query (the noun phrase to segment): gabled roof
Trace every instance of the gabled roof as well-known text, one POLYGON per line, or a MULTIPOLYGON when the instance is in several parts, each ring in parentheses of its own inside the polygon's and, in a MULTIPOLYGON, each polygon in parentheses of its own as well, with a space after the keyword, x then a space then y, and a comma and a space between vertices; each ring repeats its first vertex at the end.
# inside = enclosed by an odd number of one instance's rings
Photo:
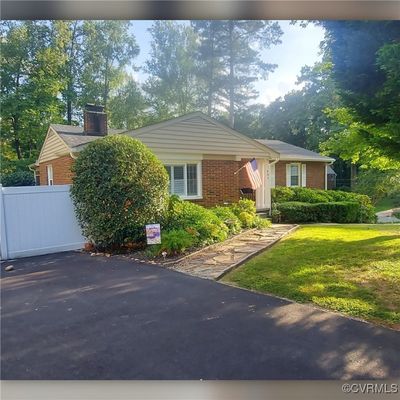
POLYGON ((201 112, 194 112, 182 116, 127 132, 127 134, 141 141, 153 150, 156 154, 161 152, 180 152, 190 154, 209 154, 234 155, 244 158, 251 158, 255 157, 276 159, 280 156, 274 150, 222 124, 201 112))
MULTIPOLYGON (((119 129, 109 129, 109 134, 126 134, 138 139, 146 145, 158 156, 169 154, 176 154, 192 156, 205 155, 215 156, 220 155, 232 157, 233 155, 236 159, 251 158, 262 158, 275 160, 279 158, 279 154, 276 150, 262 142, 258 142, 222 124, 201 112, 195 112, 130 131, 119 129)), ((38 161, 50 157, 55 158, 65 154, 79 152, 89 143, 102 137, 101 136, 87 135, 83 132, 83 127, 57 124, 51 124, 38 161)))
POLYGON ((333 162, 336 160, 333 158, 324 156, 316 152, 311 151, 304 148, 300 147, 278 140, 260 139, 256 139, 256 141, 265 145, 273 149, 280 154, 280 160, 301 161, 316 161, 329 162, 333 162))
MULTIPOLYGON (((88 135, 84 134, 83 127, 79 126, 75 126, 58 124, 51 124, 50 126, 73 151, 75 147, 83 145, 98 139, 102 136, 88 135)), ((108 129, 108 134, 120 134, 126 131, 122 129, 108 129)))

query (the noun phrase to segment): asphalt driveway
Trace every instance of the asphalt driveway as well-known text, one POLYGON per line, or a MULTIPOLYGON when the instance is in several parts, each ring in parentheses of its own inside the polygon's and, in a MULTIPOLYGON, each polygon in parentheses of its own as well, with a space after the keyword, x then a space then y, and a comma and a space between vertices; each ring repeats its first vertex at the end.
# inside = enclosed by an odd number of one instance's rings
POLYGON ((15 268, 13 272, 3 272, 8 263, 2 264, 1 295, 1 379, 349 379, 400 378, 400 333, 343 317, 314 308, 192 277, 151 265, 137 263, 118 257, 107 258, 72 252, 29 258, 12 262, 15 268))

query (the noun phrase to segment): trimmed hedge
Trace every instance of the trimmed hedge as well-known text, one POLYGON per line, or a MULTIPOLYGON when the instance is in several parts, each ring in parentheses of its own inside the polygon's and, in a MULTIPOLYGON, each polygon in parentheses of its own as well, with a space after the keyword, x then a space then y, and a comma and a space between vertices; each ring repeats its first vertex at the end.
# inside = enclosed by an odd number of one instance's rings
POLYGON ((343 201, 341 202, 317 203, 293 202, 286 202, 278 204, 277 207, 280 213, 281 222, 296 223, 321 222, 350 223, 358 223, 360 218, 360 204, 355 202, 343 201))
MULTIPOLYGON (((351 192, 347 192, 335 190, 324 190, 296 187, 297 188, 281 187, 272 188, 272 202, 279 204, 275 207, 281 212, 280 208, 283 203, 292 202, 296 202, 312 204, 331 203, 338 203, 349 202, 358 204, 358 213, 356 221, 351 222, 368 223, 372 223, 376 221, 375 211, 370 198, 366 195, 351 192)), ((314 222, 324 222, 324 220, 317 221, 314 222)))

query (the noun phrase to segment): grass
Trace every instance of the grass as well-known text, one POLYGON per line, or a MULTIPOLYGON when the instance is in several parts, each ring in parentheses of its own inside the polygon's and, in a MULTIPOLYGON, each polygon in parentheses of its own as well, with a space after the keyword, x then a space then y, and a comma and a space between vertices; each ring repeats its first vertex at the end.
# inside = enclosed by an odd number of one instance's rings
POLYGON ((375 212, 385 211, 394 208, 396 208, 395 199, 390 197, 386 197, 377 202, 377 203, 375 206, 375 212))
POLYGON ((318 225, 304 226, 272 248, 257 256, 236 270, 225 276, 222 280, 242 287, 288 298, 300 302, 310 302, 327 309, 334 310, 352 316, 400 329, 400 224, 394 225, 318 225))

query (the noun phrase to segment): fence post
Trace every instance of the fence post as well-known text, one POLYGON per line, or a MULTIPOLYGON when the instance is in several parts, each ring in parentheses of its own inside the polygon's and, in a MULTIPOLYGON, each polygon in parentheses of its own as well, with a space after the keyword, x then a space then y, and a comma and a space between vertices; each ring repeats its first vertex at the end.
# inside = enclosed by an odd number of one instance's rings
POLYGON ((1 260, 7 260, 8 258, 7 234, 5 215, 4 195, 2 186, 0 183, 0 252, 1 260))

